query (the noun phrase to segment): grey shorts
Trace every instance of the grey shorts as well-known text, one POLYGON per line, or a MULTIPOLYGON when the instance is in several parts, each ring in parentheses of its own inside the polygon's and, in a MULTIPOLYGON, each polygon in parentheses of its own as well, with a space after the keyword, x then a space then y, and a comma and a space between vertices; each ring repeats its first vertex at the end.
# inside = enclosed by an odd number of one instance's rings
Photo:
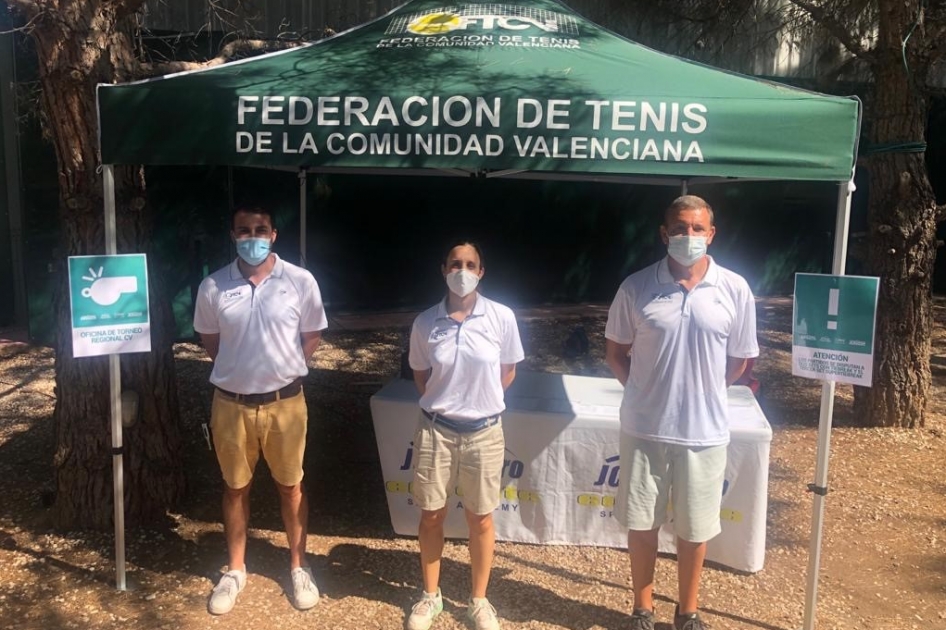
POLYGON ((622 432, 620 448, 620 480, 615 505, 615 515, 619 522, 629 530, 642 531, 658 529, 670 516, 678 538, 697 543, 708 541, 720 533, 720 511, 727 456, 727 446, 694 447, 656 442, 633 437, 622 432))

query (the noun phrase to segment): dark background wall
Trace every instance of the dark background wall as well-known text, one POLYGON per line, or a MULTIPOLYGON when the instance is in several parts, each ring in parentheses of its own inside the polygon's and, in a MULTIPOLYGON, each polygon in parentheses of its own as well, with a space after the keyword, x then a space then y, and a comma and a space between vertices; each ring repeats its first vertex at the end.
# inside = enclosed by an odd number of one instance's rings
MULTIPOLYGON (((421 308, 444 293, 439 268, 446 247, 456 238, 471 238, 483 247, 487 273, 482 290, 513 306, 610 300, 622 278, 665 254, 657 232, 664 208, 680 191, 670 187, 465 178, 310 174, 308 180, 308 267, 317 276, 328 304, 339 310, 421 308)), ((295 173, 246 169, 148 168, 149 198, 158 212, 158 250, 174 254, 162 260, 168 285, 174 287, 175 309, 182 320, 189 319, 192 292, 203 275, 233 259, 228 233, 230 199, 263 199, 277 211, 277 252, 294 263, 299 259, 298 179, 295 173)), ((736 183, 691 189, 716 207, 718 235, 711 251, 721 263, 745 275, 759 294, 790 293, 795 271, 821 271, 829 268, 837 185, 790 183, 736 183)))

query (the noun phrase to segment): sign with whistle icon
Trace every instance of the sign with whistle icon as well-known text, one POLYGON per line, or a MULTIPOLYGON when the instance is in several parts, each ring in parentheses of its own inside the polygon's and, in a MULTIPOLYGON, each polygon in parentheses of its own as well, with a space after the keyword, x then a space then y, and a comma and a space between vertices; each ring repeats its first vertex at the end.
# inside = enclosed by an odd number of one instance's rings
POLYGON ((123 255, 73 256, 68 258, 73 344, 73 357, 82 357, 134 352, 147 352, 151 350, 147 263, 145 254, 121 254, 123 255))

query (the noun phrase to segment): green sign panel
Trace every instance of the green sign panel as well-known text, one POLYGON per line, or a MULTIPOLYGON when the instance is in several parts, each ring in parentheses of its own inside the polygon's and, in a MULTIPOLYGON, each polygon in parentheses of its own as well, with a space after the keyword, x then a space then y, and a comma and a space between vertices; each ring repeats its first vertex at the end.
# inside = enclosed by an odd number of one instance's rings
POLYGON ((880 280, 876 277, 842 276, 811 274, 796 274, 793 319, 793 374, 808 377, 869 386, 871 382, 876 308, 880 280))
POLYGON ((118 353, 151 351, 147 263, 144 253, 106 256, 75 256, 68 259, 73 338, 73 352, 75 357, 104 355, 118 353))

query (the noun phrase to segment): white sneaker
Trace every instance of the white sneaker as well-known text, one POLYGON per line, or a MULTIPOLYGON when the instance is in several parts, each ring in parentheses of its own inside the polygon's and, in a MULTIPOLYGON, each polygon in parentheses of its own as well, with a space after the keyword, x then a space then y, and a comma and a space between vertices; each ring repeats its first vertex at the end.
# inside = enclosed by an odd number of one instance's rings
POLYGON ((320 594, 309 567, 302 567, 291 570, 291 577, 293 588, 293 603, 296 608, 300 610, 307 610, 315 606, 318 602, 320 598, 320 594))
POLYGON ((247 576, 245 570, 231 570, 224 573, 212 591, 208 603, 208 610, 211 614, 218 615, 226 614, 232 610, 235 604, 238 594, 242 591, 246 584, 247 576))
POLYGON ((476 598, 470 600, 467 615, 468 618, 476 630, 500 630, 500 625, 497 616, 497 610, 490 604, 486 598, 476 598))
POLYGON ((443 611, 443 602, 440 588, 433 597, 424 592, 421 599, 413 605, 411 612, 407 620, 406 626, 407 630, 428 630, 431 626, 434 620, 443 611))

